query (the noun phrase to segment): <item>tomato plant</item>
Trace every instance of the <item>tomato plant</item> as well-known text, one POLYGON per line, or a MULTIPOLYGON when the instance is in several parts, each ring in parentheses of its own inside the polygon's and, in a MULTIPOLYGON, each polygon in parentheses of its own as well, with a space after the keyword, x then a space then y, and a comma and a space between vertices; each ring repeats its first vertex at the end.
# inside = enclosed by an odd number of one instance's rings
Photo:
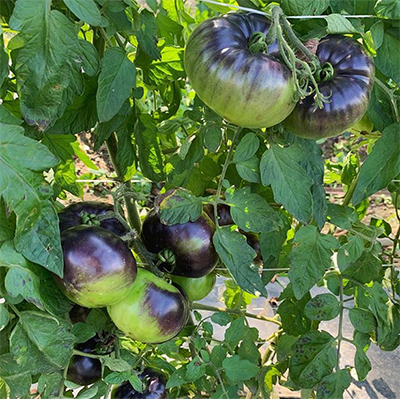
POLYGON ((399 275, 400 207, 399 11, 396 0, 276 0, 233 0, 216 2, 208 0, 7 0, 0 4, 0 399, 200 398, 221 399, 277 397, 279 390, 290 390, 307 399, 337 399, 365 384, 374 391, 376 370, 392 392, 399 390, 398 381, 380 366, 400 347, 400 292, 399 275))

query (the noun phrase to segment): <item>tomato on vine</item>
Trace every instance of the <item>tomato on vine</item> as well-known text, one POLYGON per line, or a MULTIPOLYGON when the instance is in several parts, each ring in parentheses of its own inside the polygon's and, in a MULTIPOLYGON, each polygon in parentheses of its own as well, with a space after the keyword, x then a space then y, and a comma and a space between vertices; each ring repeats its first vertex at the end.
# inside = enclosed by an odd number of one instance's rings
POLYGON ((103 307, 116 303, 125 297, 130 290, 135 280, 137 271, 136 261, 126 243, 114 233, 97 226, 79 225, 66 230, 60 235, 64 258, 64 277, 53 276, 61 289, 70 300, 84 307, 90 308, 103 307))
POLYGON ((195 29, 187 43, 185 53, 185 68, 191 84, 198 95, 206 105, 226 120, 239 126, 254 128, 260 128, 272 126, 282 121, 288 116, 295 106, 295 86, 291 72, 279 59, 279 53, 276 42, 267 47, 258 45, 260 35, 264 37, 268 36, 270 28, 270 23, 268 19, 257 14, 243 14, 231 13, 218 18, 206 20, 195 29))

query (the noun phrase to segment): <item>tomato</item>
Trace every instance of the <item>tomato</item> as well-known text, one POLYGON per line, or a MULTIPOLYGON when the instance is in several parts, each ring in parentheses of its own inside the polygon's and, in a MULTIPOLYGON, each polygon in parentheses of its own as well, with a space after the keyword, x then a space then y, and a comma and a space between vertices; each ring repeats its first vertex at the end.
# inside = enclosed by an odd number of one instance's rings
MULTIPOLYGON (((230 208, 228 205, 222 204, 217 204, 218 224, 221 226, 231 225, 234 224, 233 220, 230 213, 230 208)), ((214 209, 213 205, 209 204, 208 204, 204 206, 204 210, 209 216, 213 221, 214 219, 214 209)))
MULTIPOLYGON (((259 235, 255 233, 250 232, 246 232, 242 230, 238 231, 245 236, 247 242, 256 252, 256 256, 253 261, 256 265, 261 264, 262 260, 261 255, 259 235)), ((217 212, 219 220, 219 225, 223 226, 235 224, 230 213, 230 207, 225 204, 217 204, 217 212)), ((214 209, 212 205, 208 204, 204 206, 204 211, 214 220, 214 209)))
POLYGON ((128 336, 135 340, 147 343, 159 343, 168 341, 177 335, 186 324, 189 314, 189 303, 180 290, 159 277, 156 276, 146 269, 139 268, 137 278, 127 297, 118 303, 107 308, 109 314, 114 324, 128 336))
POLYGON ((188 297, 189 301, 195 301, 200 300, 204 298, 213 290, 216 280, 216 276, 213 272, 207 275, 199 278, 191 278, 179 276, 171 276, 172 281, 182 288, 188 297))
MULTIPOLYGON (((87 201, 85 202, 73 203, 61 210, 58 215, 60 231, 61 232, 71 227, 83 224, 88 224, 85 219, 100 215, 104 215, 106 212, 113 211, 113 205, 101 202, 91 201, 87 201)), ((100 222, 100 226, 105 229, 111 231, 117 235, 122 236, 128 232, 122 224, 115 218, 107 219, 100 222)))
MULTIPOLYGON (((67 379, 75 383, 76 384, 85 386, 93 383, 101 379, 102 375, 102 366, 100 360, 83 356, 75 355, 71 358, 67 373, 67 379)), ((83 352, 88 353, 92 353, 96 347, 97 342, 95 338, 93 338, 88 341, 84 343, 77 345, 77 349, 83 352)))
POLYGON ((70 316, 71 323, 75 324, 79 322, 80 322, 84 323, 90 311, 90 309, 83 307, 79 305, 75 304, 71 309, 69 313, 69 318, 70 316))
POLYGON ((162 251, 169 250, 173 252, 175 258, 168 262, 163 262, 160 266, 161 269, 175 275, 198 278, 206 275, 213 270, 218 260, 218 256, 212 243, 212 239, 215 229, 215 225, 205 212, 194 222, 190 222, 169 226, 161 223, 159 212, 154 209, 147 214, 143 222, 142 231, 142 239, 147 249, 153 253, 158 253, 162 251))
POLYGON ((139 379, 144 383, 146 387, 142 393, 137 392, 132 386, 129 381, 122 384, 115 389, 112 394, 112 399, 166 399, 168 395, 166 389, 166 380, 164 375, 150 368, 146 368, 142 373, 138 375, 139 379))
POLYGON ((315 52, 323 67, 327 62, 333 66, 333 76, 329 79, 319 83, 319 89, 324 96, 329 96, 329 102, 325 103, 323 109, 315 108, 313 94, 300 101, 288 118, 284 121, 284 125, 293 133, 302 137, 315 140, 323 138, 337 136, 361 120, 368 107, 374 80, 374 66, 372 60, 365 52, 360 44, 349 37, 337 35, 331 35, 321 40, 315 52))
POLYGON ((80 225, 65 230, 61 235, 61 242, 64 259, 64 275, 62 279, 56 276, 54 277, 66 296, 72 301, 87 308, 104 307, 116 303, 126 296, 135 280, 137 271, 136 262, 128 246, 115 234, 97 226, 80 225))
POLYGON ((249 40, 252 34, 257 31, 266 34, 270 26, 268 19, 263 16, 255 14, 232 14, 207 20, 202 23, 194 30, 187 43, 184 62, 187 75, 193 88, 202 101, 220 116, 237 125, 252 128, 259 128, 272 126, 284 120, 291 112, 295 105, 295 84, 291 73, 288 68, 275 57, 279 56, 276 45, 271 45, 268 54, 260 53, 252 53, 249 49, 249 40))

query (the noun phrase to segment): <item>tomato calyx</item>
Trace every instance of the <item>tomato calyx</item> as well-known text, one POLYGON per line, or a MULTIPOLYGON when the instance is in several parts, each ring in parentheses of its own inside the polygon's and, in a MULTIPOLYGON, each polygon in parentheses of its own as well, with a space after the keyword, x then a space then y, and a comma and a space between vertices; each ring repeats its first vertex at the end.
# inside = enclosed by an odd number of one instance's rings
POLYGON ((326 62, 322 65, 321 69, 318 69, 315 74, 318 83, 330 81, 334 75, 334 69, 331 63, 330 62, 326 62))
POLYGON ((174 271, 176 263, 176 256, 175 252, 171 250, 166 248, 161 251, 157 255, 161 263, 165 263, 164 265, 164 269, 167 269, 165 264, 166 264, 171 267, 166 270, 166 271, 170 273, 174 271))
POLYGON ((254 54, 259 53, 267 53, 268 51, 267 37, 263 32, 257 31, 256 30, 251 36, 248 43, 248 47, 250 51, 254 54))

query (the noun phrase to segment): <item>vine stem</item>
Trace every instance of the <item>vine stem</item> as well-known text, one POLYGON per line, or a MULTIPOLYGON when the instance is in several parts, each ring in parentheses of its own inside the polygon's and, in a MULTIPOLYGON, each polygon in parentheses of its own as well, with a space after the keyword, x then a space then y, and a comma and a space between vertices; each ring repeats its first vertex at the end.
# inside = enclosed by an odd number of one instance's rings
POLYGON ((343 326, 344 304, 344 293, 343 278, 339 273, 339 280, 340 284, 339 289, 340 289, 339 293, 340 303, 340 312, 339 319, 338 334, 337 341, 338 339, 337 352, 336 372, 339 372, 340 368, 340 355, 341 343, 343 339, 342 330, 343 326))
MULTIPOLYGON (((234 9, 251 12, 269 17, 271 14, 251 8, 239 6, 223 3, 217 1, 211 0, 196 0, 199 2, 207 3, 234 9)), ((304 15, 300 16, 287 16, 287 18, 292 19, 325 19, 326 15, 304 15)), ((351 15, 341 14, 342 17, 349 18, 379 18, 375 15, 362 14, 358 15, 351 15)))
POLYGON ((356 178, 354 178, 350 185, 348 190, 345 195, 342 205, 344 206, 348 206, 351 201, 353 195, 357 184, 359 175, 357 175, 356 178))
POLYGON ((375 82, 385 93, 388 97, 391 103, 392 108, 397 122, 400 122, 400 116, 399 111, 397 106, 397 102, 392 92, 381 80, 377 79, 376 78, 375 82))
MULTIPOLYGON (((111 162, 116 173, 120 181, 123 181, 123 175, 117 161, 117 141, 115 133, 112 133, 108 140, 107 138, 106 145, 107 149, 110 156, 111 162)), ((128 215, 128 219, 132 227, 134 227, 137 232, 140 232, 141 227, 141 223, 139 214, 137 209, 136 204, 132 199, 124 197, 125 203, 127 210, 128 215)), ((131 185, 130 181, 123 182, 128 189, 132 186, 131 185)))
POLYGON ((104 357, 104 355, 96 355, 89 353, 83 352, 76 349, 73 350, 73 355, 77 355, 79 356, 91 358, 96 359, 100 359, 104 357))
POLYGON ((314 62, 317 67, 317 68, 321 68, 320 62, 318 58, 304 45, 294 33, 292 28, 286 18, 283 14, 280 8, 281 7, 273 7, 279 9, 280 13, 280 22, 281 22, 285 32, 294 46, 304 53, 310 61, 314 62))
POLYGON ((248 312, 244 312, 238 309, 231 309, 206 305, 199 303, 194 302, 193 304, 192 302, 192 309, 195 310, 201 310, 217 312, 217 311, 244 316, 258 320, 270 322, 279 326, 283 325, 280 321, 275 318, 257 315, 248 312))
POLYGON ((219 202, 221 194, 223 181, 225 177, 230 161, 233 152, 234 144, 236 140, 243 128, 241 127, 237 127, 237 128, 232 139, 232 143, 229 149, 229 151, 222 170, 221 175, 219 180, 216 194, 213 202, 214 210, 214 215, 216 226, 219 226, 218 221, 218 213, 217 206, 219 202))

